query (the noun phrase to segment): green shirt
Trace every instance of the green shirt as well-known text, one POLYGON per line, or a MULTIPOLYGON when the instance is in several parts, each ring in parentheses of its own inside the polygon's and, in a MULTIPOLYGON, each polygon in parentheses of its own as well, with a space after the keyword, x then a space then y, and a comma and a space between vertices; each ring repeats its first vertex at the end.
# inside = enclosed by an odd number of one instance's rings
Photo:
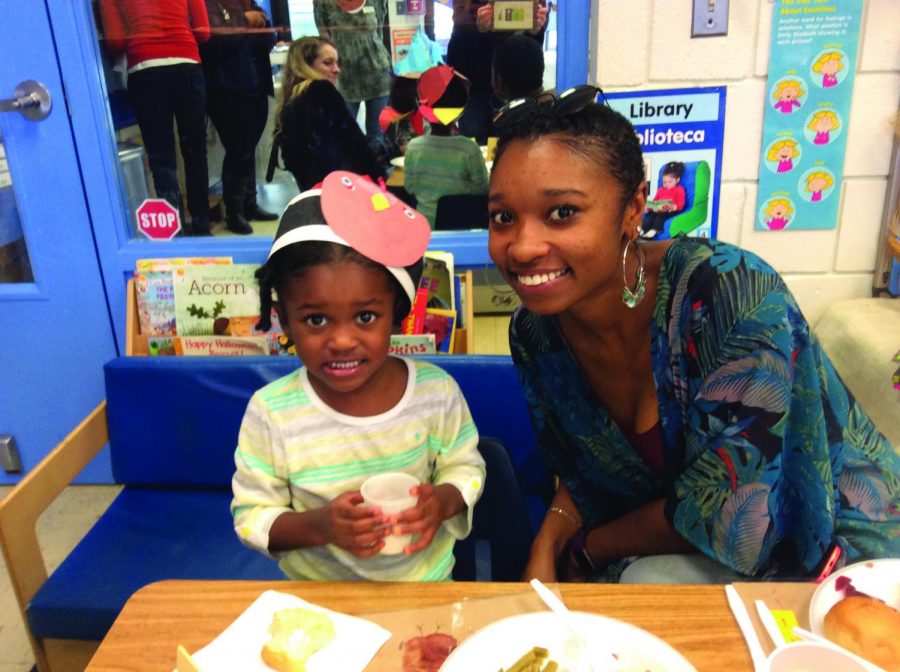
POLYGON ((338 88, 348 102, 354 103, 389 95, 392 66, 390 55, 382 39, 382 27, 388 24, 387 0, 367 0, 359 12, 353 13, 344 12, 331 0, 314 0, 314 19, 320 34, 330 39, 335 43, 341 66, 338 88))
MULTIPOLYGON (((442 136, 426 135, 411 139, 404 158, 404 188, 415 196, 418 202, 417 209, 428 218, 433 229, 438 199, 442 196, 460 194, 486 194, 488 189, 488 172, 479 146, 469 138, 462 136, 442 136)), ((472 228, 486 228, 486 222, 472 222, 472 228)))

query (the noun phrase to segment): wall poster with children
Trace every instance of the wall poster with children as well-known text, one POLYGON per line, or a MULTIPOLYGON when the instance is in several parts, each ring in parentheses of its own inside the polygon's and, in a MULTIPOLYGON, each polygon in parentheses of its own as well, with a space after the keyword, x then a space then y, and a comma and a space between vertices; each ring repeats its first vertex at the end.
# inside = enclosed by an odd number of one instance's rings
POLYGON ((759 186, 755 228, 759 230, 812 229, 822 230, 836 228, 848 124, 861 20, 862 0, 777 0, 774 6, 759 174, 759 186))
POLYGON ((642 225, 642 238, 664 240, 680 235, 716 238, 721 172, 726 88, 721 86, 661 90, 620 92, 606 94, 609 105, 629 119, 636 129, 644 157, 645 176, 648 182, 648 202, 642 225))

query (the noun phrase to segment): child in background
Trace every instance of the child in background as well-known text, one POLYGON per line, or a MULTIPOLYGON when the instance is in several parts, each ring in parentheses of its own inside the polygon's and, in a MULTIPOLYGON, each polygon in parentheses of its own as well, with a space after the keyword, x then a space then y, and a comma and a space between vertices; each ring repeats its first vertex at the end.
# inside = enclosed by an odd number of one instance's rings
MULTIPOLYGON (((412 139, 408 146, 404 161, 404 188, 416 197, 419 209, 434 227, 438 199, 443 195, 487 194, 488 175, 481 149, 469 138, 456 135, 454 122, 461 116, 468 97, 468 83, 464 77, 447 65, 437 65, 423 73, 418 84, 419 111, 430 122, 430 134, 412 139)), ((485 227, 485 222, 472 222, 472 228, 485 227)))
POLYGON ((382 111, 379 118, 379 123, 384 136, 384 151, 388 160, 405 154, 408 143, 415 137, 425 135, 424 118, 418 110, 417 105, 417 91, 418 75, 397 75, 393 79, 387 105, 382 111))
POLYGON ((648 203, 647 211, 643 218, 642 233, 643 238, 651 238, 662 240, 670 238, 666 225, 667 220, 682 211, 685 205, 686 197, 684 188, 679 184, 685 169, 683 162, 669 162, 664 166, 662 176, 662 185, 653 196, 652 203, 648 203))
POLYGON ((337 171, 326 177, 320 189, 305 191, 290 202, 283 214, 268 259, 257 273, 261 296, 261 329, 266 329, 273 305, 286 333, 293 339, 302 367, 261 389, 251 398, 239 433, 231 508, 236 533, 243 543, 276 558, 288 578, 308 580, 442 581, 451 577, 454 540, 466 537, 471 528, 472 510, 482 491, 485 473, 484 462, 477 449, 478 435, 466 403, 454 379, 431 363, 389 355, 390 334, 410 310, 430 234, 425 218, 369 181, 352 173, 337 171), (415 507, 390 517, 363 503, 359 488, 368 475, 401 470, 422 482, 410 491, 419 498, 415 507), (419 534, 400 555, 379 554, 388 535, 419 534))

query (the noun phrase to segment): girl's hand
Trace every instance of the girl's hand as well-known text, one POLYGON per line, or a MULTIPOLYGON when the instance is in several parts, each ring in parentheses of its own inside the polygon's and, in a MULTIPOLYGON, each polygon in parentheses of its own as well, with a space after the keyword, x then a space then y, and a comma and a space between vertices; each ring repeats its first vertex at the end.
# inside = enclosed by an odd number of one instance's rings
POLYGON ((364 501, 360 492, 348 492, 339 496, 327 505, 330 542, 360 558, 369 558, 378 554, 384 546, 384 537, 391 529, 383 525, 383 517, 379 508, 361 505, 364 501))
POLYGON ((546 23, 547 19, 548 10, 545 4, 541 3, 536 6, 534 14, 534 29, 529 33, 537 35, 546 23))
POLYGON ((409 555, 420 551, 429 546, 442 522, 464 509, 465 504, 460 493, 454 486, 445 484, 435 488, 431 483, 423 483, 410 489, 410 493, 418 496, 416 507, 389 517, 388 523, 392 526, 390 532, 397 535, 420 534, 419 538, 404 548, 404 554, 409 555))

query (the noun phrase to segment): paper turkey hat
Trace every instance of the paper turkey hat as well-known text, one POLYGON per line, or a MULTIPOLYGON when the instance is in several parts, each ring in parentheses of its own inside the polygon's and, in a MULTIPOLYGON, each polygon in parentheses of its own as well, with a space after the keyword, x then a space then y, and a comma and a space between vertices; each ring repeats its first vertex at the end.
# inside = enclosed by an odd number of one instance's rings
POLYGON ((399 283, 410 302, 414 302, 421 271, 420 261, 426 250, 430 239, 431 231, 428 221, 423 215, 374 183, 368 178, 346 171, 333 171, 317 187, 301 193, 290 201, 283 212, 268 257, 290 245, 313 241, 331 242, 345 246, 384 266, 399 283))
POLYGON ((420 76, 417 88, 419 104, 419 110, 423 116, 431 122, 449 126, 461 116, 468 99, 469 80, 449 66, 445 65, 437 65, 428 69, 420 76))

